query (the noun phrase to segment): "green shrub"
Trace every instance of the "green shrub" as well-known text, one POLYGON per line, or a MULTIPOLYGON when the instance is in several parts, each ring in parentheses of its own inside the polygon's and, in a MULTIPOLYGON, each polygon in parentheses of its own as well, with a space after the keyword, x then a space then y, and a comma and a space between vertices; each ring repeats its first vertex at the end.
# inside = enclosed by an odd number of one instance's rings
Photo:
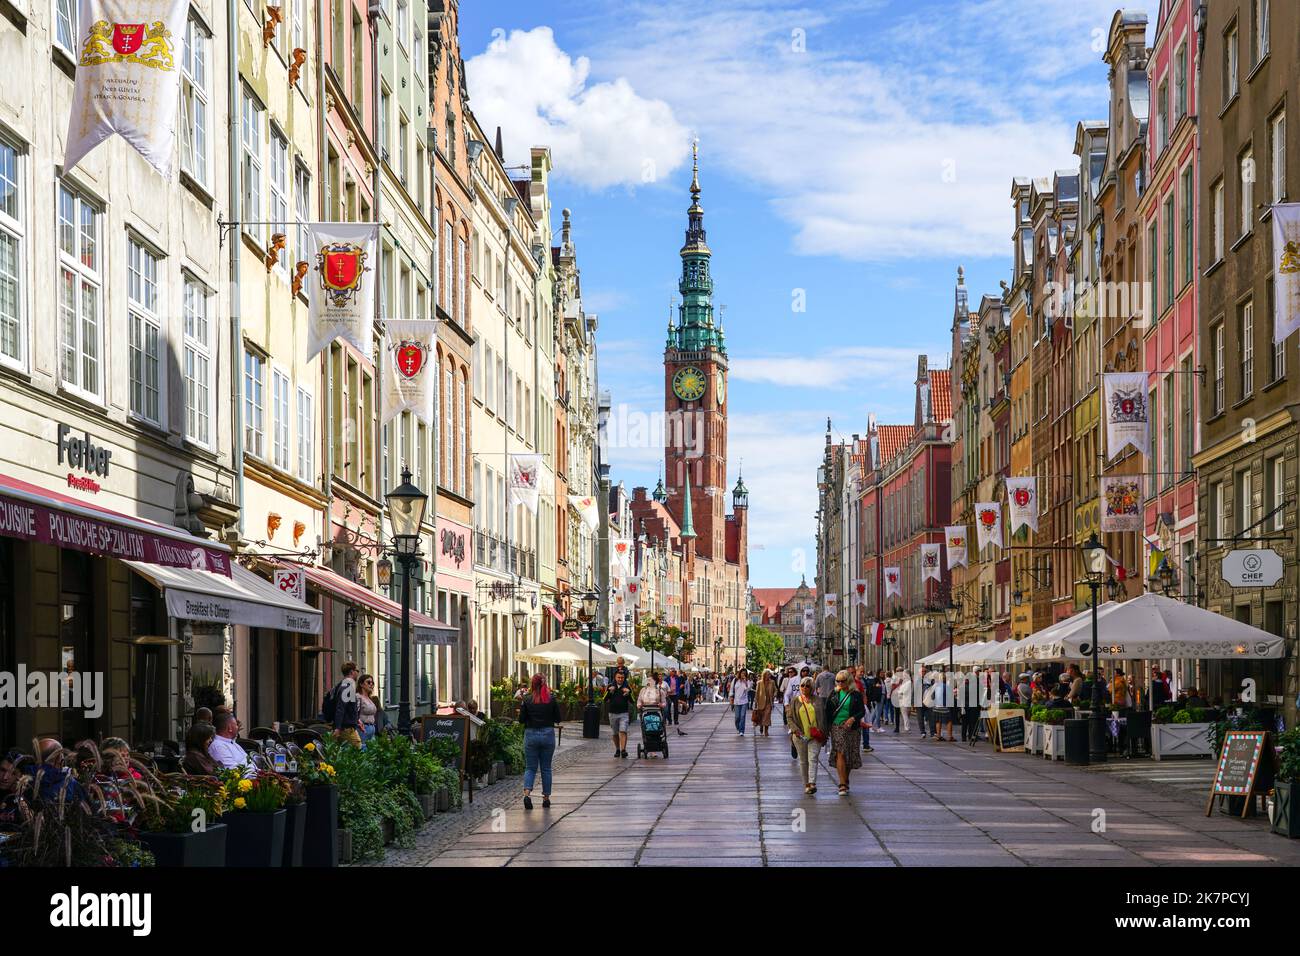
POLYGON ((1047 722, 1047 708, 1043 706, 1033 706, 1030 711, 1029 720, 1032 722, 1043 723, 1047 722))
POLYGON ((1201 708, 1187 708, 1186 711, 1190 716, 1190 722, 1195 723, 1201 723, 1208 722, 1209 712, 1208 708, 1201 708))
POLYGON ((1300 782, 1300 729, 1293 728, 1279 735, 1278 740, 1280 751, 1277 780, 1281 781, 1300 782))
POLYGON ((1185 708, 1174 713, 1170 722, 1176 724, 1188 724, 1193 723, 1192 715, 1185 708))
POLYGON ((1178 710, 1177 705, 1167 704, 1156 709, 1153 713, 1152 722, 1159 724, 1172 722, 1174 715, 1178 710))
POLYGON ((1066 719, 1072 716, 1072 710, 1064 709, 1063 708, 1053 709, 1044 708, 1044 722, 1053 726, 1062 725, 1066 719))

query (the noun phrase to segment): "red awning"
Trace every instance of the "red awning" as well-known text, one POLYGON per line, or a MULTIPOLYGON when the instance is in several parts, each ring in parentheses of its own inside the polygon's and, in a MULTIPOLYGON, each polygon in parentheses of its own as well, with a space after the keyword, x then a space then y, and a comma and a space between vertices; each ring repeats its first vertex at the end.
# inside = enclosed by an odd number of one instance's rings
MULTIPOLYGON (((400 626, 402 613, 400 604, 340 575, 325 568, 303 565, 303 569, 310 584, 345 602, 364 606, 391 623, 400 626)), ((456 643, 459 633, 456 628, 440 622, 411 608, 410 615, 413 640, 419 644, 451 645, 456 643)))
POLYGON ((179 528, 124 514, 14 478, 0 475, 0 535, 48 544, 93 554, 163 566, 202 570, 231 577, 230 550, 223 545, 196 537, 179 528))

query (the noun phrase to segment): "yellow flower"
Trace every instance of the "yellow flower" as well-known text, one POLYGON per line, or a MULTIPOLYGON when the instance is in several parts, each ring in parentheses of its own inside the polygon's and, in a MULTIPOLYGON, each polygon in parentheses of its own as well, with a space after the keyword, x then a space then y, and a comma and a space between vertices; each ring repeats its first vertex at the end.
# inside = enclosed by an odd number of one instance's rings
POLYGON ((246 802, 245 798, 241 797, 237 797, 234 801, 234 805, 236 809, 242 809, 246 806, 246 802))
POLYGON ((247 792, 252 790, 254 785, 252 781, 246 778, 240 780, 238 784, 238 789, 242 792, 247 792))
POLYGON ((314 742, 309 742, 305 745, 304 749, 309 752, 313 752, 316 748, 314 742))
POLYGON ((327 774, 331 776, 335 775, 335 770, 333 766, 327 764, 324 765, 324 769, 327 774))

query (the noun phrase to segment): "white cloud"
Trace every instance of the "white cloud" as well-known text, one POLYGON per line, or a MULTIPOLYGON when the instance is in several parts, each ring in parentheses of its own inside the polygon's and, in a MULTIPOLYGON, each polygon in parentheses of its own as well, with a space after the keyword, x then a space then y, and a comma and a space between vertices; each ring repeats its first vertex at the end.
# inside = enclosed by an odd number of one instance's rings
MULTIPOLYGON (((730 361, 732 380, 788 387, 825 389, 844 389, 860 383, 869 383, 881 388, 908 386, 915 380, 918 354, 943 355, 942 349, 925 349, 861 346, 832 349, 815 355, 752 357, 735 356, 730 361)), ((931 367, 945 367, 942 361, 931 361, 931 367)))
POLYGON ((689 156, 689 134, 663 100, 644 98, 621 76, 605 82, 588 83, 592 62, 585 56, 574 59, 558 46, 549 26, 526 31, 518 30, 494 41, 486 51, 465 63, 474 112, 490 136, 498 124, 502 127, 507 162, 527 162, 528 148, 544 144, 552 149, 556 176, 597 190, 616 185, 633 187, 657 181, 677 168, 689 156))

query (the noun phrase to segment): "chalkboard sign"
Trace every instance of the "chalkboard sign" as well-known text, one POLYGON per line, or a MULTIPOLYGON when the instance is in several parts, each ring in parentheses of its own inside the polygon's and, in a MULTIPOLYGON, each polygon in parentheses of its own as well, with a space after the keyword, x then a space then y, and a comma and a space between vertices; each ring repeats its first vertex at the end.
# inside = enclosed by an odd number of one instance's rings
POLYGON ((997 750, 1001 752, 1014 751, 1019 751, 1023 752, 1025 743, 1025 724, 1023 711, 1013 711, 1008 713, 999 713, 995 721, 997 731, 995 741, 997 750))
POLYGON ((447 739, 454 741, 460 749, 459 770, 463 774, 466 768, 466 762, 469 725, 470 717, 458 715, 428 715, 423 720, 424 740, 447 739))
POLYGON ((1245 817, 1252 808, 1257 785, 1262 782, 1262 777, 1270 776, 1272 752, 1267 731, 1231 731, 1226 733, 1222 745, 1206 815, 1211 815, 1216 796, 1243 797, 1241 817, 1245 817))

